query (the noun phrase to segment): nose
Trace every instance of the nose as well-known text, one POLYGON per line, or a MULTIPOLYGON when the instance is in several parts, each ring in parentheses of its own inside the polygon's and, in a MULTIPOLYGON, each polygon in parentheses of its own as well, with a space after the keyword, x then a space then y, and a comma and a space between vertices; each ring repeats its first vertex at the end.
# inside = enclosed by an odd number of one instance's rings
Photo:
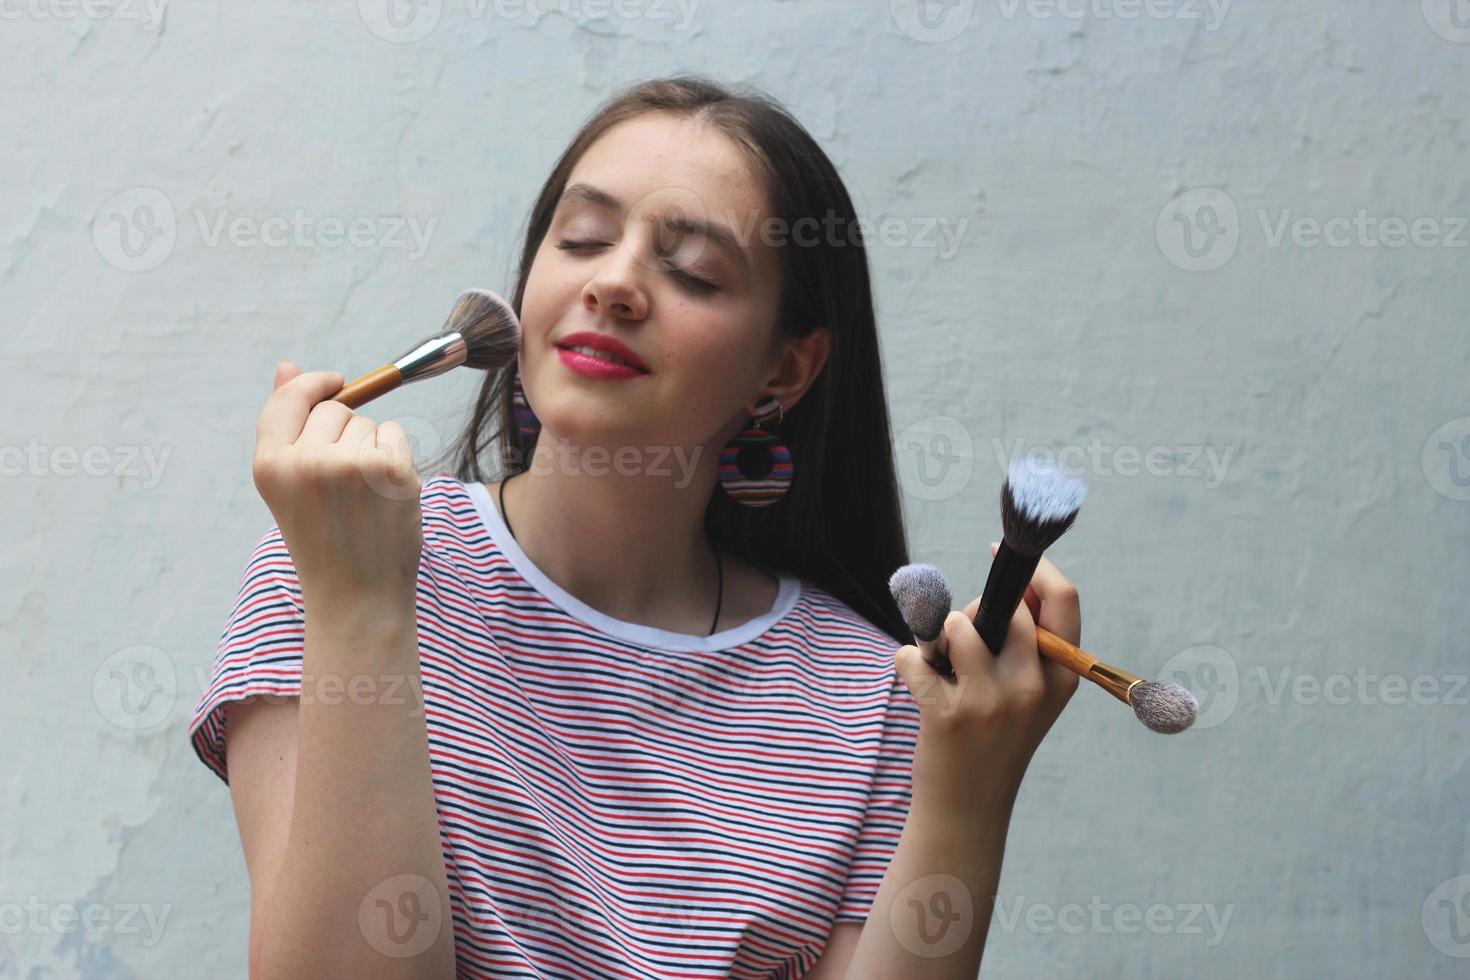
POLYGON ((634 253, 635 243, 626 239, 620 246, 608 252, 592 277, 582 291, 582 301, 590 311, 626 319, 642 319, 647 313, 647 296, 641 282, 641 264, 634 253))

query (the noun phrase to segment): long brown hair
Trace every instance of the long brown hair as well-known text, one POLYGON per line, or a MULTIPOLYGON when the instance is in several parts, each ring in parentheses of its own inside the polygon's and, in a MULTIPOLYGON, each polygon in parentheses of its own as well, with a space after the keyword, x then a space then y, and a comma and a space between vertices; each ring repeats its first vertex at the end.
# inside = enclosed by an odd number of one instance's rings
MULTIPOLYGON (((790 488, 775 504, 747 508, 716 489, 706 510, 705 527, 718 544, 756 566, 788 572, 824 588, 902 644, 913 642, 886 585, 890 574, 909 561, 866 255, 862 242, 847 234, 840 241, 778 245, 781 269, 777 331, 799 340, 820 324, 829 328, 832 343, 824 369, 775 431, 793 454, 794 473, 790 488)), ((510 303, 519 316, 531 267, 572 170, 589 147, 612 126, 645 113, 660 112, 698 119, 716 128, 742 149, 763 182, 775 216, 790 230, 801 217, 832 221, 843 230, 858 227, 854 206, 831 161, 804 128, 772 98, 755 90, 733 91, 702 76, 685 74, 635 84, 598 107, 560 157, 533 205, 510 303)), ((513 409, 515 360, 504 370, 487 375, 466 428, 447 451, 459 481, 484 481, 479 454, 497 440, 502 444, 500 479, 526 468, 535 444, 522 438, 513 409)))

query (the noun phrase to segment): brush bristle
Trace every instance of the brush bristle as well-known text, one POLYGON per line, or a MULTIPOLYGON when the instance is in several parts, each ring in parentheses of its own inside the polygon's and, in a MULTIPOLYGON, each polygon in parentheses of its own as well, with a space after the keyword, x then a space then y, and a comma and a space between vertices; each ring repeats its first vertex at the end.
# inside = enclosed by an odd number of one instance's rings
POLYGON ((1168 734, 1178 733, 1190 728, 1197 718, 1198 702, 1187 689, 1176 683, 1143 681, 1135 686, 1129 696, 1130 703, 1140 721, 1153 731, 1168 734))
POLYGON ((917 638, 926 642, 935 640, 942 630, 944 621, 951 610, 952 600, 951 592, 941 571, 933 565, 920 563, 906 565, 898 569, 889 579, 889 588, 907 625, 917 638))
POLYGON ((1086 495, 1086 485, 1081 476, 1064 470, 1056 463, 1043 457, 1034 456, 1011 462, 1001 494, 1001 515, 1005 541, 1013 549, 1025 555, 1039 555, 1052 545, 1072 524, 1086 495))
POLYGON ((498 371, 518 355, 521 344, 521 329, 518 319, 507 302, 497 294, 488 290, 475 288, 464 291, 458 299, 445 324, 444 332, 456 331, 464 338, 467 350, 465 366, 487 371, 498 371))

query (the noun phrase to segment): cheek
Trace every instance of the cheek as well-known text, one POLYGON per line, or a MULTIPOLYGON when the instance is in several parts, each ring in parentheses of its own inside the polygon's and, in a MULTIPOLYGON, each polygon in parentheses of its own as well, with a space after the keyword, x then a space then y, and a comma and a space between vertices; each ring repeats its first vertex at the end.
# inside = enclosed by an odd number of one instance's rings
POLYGON ((528 276, 525 293, 523 297, 521 321, 528 343, 547 342, 560 316, 557 309, 567 301, 567 285, 558 281, 554 260, 539 256, 534 260, 528 276))
POLYGON ((735 328, 728 324, 709 324, 701 329, 694 330, 676 347, 663 351, 661 360, 671 374, 678 378, 679 399, 706 422, 723 422, 722 416, 736 410, 735 406, 760 383, 754 378, 759 369, 745 345, 734 342, 735 328))

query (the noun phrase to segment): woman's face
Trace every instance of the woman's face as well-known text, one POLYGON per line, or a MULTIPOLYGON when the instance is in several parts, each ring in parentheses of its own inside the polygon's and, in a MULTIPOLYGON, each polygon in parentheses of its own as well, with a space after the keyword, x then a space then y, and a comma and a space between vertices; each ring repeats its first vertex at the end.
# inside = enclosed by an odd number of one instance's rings
POLYGON ((696 122, 652 112, 619 124, 600 136, 576 165, 532 265, 522 303, 523 342, 519 362, 526 396, 544 427, 571 445, 649 450, 711 446, 716 450, 748 420, 744 405, 753 402, 777 369, 781 351, 775 333, 779 270, 777 250, 758 232, 768 213, 764 192, 754 181, 740 152, 726 137, 696 122), (649 372, 629 380, 596 379, 579 374, 564 363, 557 347, 567 336, 585 331, 614 336, 639 356, 649 372), (726 229, 733 241, 723 244, 715 235, 668 227, 680 217, 726 229))

